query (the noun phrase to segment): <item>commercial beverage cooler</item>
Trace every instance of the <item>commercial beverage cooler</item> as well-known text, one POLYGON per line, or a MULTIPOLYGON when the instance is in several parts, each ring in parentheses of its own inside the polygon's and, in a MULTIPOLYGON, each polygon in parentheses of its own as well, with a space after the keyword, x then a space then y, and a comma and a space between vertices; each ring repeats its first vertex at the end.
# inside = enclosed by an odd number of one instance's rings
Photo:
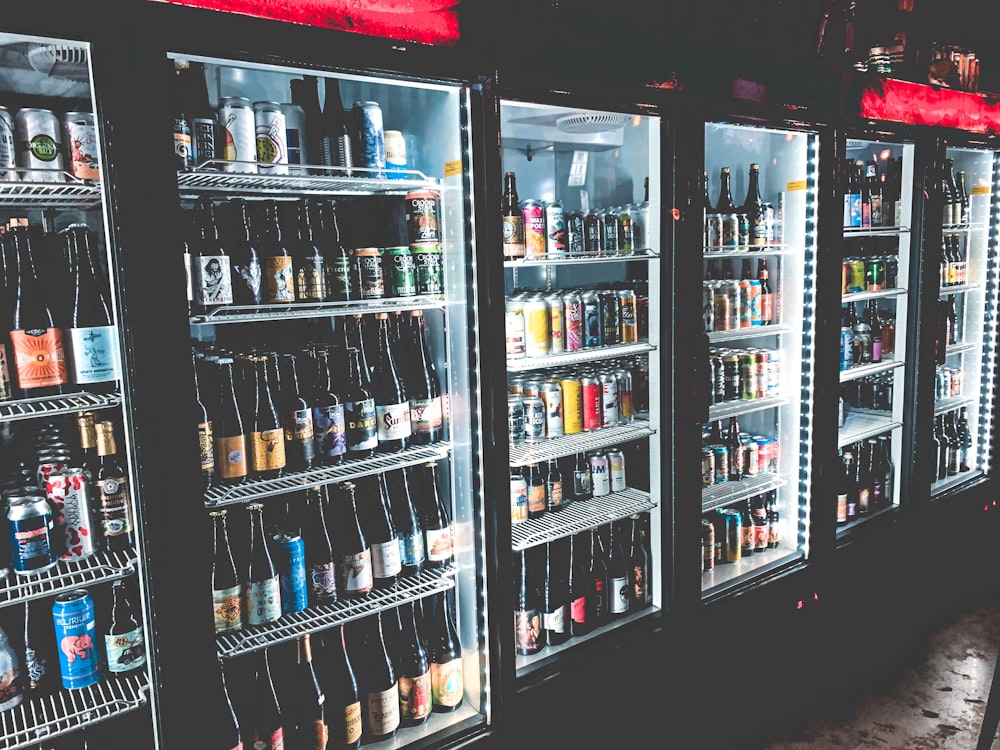
POLYGON ((57 38, 0 30, 0 255, 0 481, 5 529, 0 546, 0 642, 0 747, 80 747, 120 731, 145 748, 158 745, 156 659, 148 562, 148 528, 158 518, 141 479, 134 396, 135 378, 130 363, 130 317, 116 281, 121 269, 121 250, 111 211, 114 149, 110 146, 99 92, 101 81, 93 41, 73 35, 57 38))
POLYGON ((816 324, 815 306, 820 133, 815 130, 711 120, 704 125, 704 163, 697 189, 704 218, 702 304, 707 347, 701 413, 701 596, 709 602, 808 558, 813 466, 814 347, 816 324))

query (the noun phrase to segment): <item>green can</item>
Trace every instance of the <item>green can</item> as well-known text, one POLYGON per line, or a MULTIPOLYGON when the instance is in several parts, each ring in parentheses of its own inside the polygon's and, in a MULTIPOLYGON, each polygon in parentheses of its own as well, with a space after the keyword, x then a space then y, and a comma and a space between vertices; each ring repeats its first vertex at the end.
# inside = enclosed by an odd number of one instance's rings
POLYGON ((396 297, 408 297, 417 295, 415 267, 413 257, 408 246, 388 247, 383 250, 383 266, 385 277, 387 296, 396 297))
POLYGON ((440 243, 429 242, 411 244, 410 248, 415 269, 416 293, 422 296, 442 297, 444 293, 443 276, 443 251, 440 243))

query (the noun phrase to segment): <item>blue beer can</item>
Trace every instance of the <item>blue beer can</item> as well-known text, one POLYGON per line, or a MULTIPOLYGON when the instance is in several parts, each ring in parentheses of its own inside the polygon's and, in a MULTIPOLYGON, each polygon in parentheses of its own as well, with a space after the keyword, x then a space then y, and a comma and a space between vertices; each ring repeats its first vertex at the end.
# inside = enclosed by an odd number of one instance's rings
POLYGON ((54 515, 45 495, 42 491, 26 490, 22 492, 6 494, 8 526, 14 572, 20 575, 28 575, 40 573, 55 566, 57 559, 53 536, 54 532, 54 515))
POLYGON ((373 101, 354 102, 353 110, 360 149, 356 157, 358 166, 365 167, 371 170, 365 176, 381 178, 385 176, 386 164, 386 155, 382 111, 379 104, 373 101))
POLYGON ((303 540, 298 533, 278 533, 273 537, 276 545, 282 611, 284 614, 303 611, 308 605, 307 582, 303 540))
POLYGON ((94 603, 88 592, 82 588, 58 595, 55 600, 52 609, 55 635, 59 650, 59 658, 62 686, 67 689, 85 688, 98 682, 101 676, 94 603))

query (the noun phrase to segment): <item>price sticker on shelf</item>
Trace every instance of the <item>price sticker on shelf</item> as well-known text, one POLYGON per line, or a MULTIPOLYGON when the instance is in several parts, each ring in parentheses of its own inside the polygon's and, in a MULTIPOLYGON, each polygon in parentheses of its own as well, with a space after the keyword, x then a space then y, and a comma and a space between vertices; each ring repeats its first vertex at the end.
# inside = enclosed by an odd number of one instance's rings
POLYGON ((806 190, 807 186, 806 180, 798 180, 794 181, 787 182, 787 188, 786 188, 788 192, 801 191, 806 190))
POLYGON ((454 177, 462 174, 462 163, 460 159, 444 163, 444 177, 454 177))

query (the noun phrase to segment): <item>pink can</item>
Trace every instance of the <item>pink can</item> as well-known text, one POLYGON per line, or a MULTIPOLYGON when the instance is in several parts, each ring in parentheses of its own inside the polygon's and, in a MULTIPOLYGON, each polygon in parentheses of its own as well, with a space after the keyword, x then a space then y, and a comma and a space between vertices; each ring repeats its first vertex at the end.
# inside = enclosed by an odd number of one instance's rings
POLYGON ((46 494, 57 515, 61 515, 63 519, 62 527, 65 541, 61 557, 65 560, 81 560, 94 554, 98 548, 98 541, 95 537, 90 490, 87 473, 81 468, 68 467, 52 472, 45 483, 46 494))
POLYGON ((525 259, 537 259, 546 257, 546 245, 547 241, 546 228, 546 218, 544 205, 540 201, 529 199, 521 202, 520 206, 522 211, 525 234, 525 259))
POLYGON ((581 295, 574 290, 563 295, 565 334, 565 348, 567 352, 577 351, 583 348, 584 330, 584 319, 582 299, 581 295))

